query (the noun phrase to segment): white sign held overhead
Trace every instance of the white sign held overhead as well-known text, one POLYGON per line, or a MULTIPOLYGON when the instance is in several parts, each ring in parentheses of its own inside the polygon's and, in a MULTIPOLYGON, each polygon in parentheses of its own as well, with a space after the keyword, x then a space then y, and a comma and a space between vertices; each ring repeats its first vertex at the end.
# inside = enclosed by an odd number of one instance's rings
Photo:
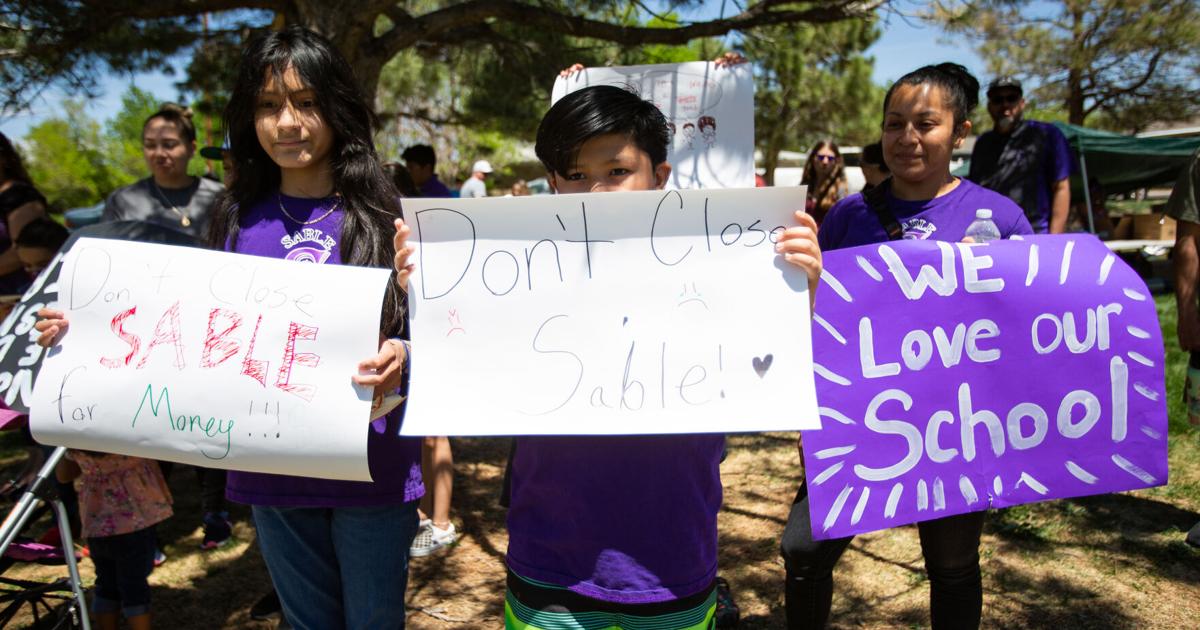
POLYGON ((613 85, 630 88, 643 98, 652 102, 664 113, 670 126, 672 137, 667 160, 674 167, 667 187, 679 189, 753 187, 755 183, 754 160, 754 82, 749 63, 720 67, 710 62, 689 62, 676 64, 589 68, 557 79, 552 91, 552 104, 571 92, 593 85, 613 85))
POLYGON ((648 434, 791 430, 818 426, 812 368, 809 303, 805 273, 776 254, 774 244, 804 204, 804 188, 578 194, 480 200, 414 199, 405 202, 415 266, 409 300, 414 352, 410 398, 402 432, 411 435, 648 434))
POLYGON ((389 271, 336 265, 320 265, 162 245, 89 238, 79 240, 66 255, 60 276, 58 302, 71 324, 60 345, 49 352, 35 385, 31 422, 34 437, 43 443, 221 468, 338 479, 370 480, 366 456, 371 390, 351 383, 359 362, 377 351, 379 314, 389 271))

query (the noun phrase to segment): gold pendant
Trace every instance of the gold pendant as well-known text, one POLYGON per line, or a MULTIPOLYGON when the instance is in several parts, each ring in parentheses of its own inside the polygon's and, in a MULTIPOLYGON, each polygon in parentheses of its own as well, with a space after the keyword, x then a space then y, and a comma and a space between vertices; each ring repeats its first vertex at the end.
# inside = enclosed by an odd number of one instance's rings
POLYGON ((181 220, 181 225, 184 227, 188 227, 192 224, 190 220, 187 216, 183 216, 181 220))

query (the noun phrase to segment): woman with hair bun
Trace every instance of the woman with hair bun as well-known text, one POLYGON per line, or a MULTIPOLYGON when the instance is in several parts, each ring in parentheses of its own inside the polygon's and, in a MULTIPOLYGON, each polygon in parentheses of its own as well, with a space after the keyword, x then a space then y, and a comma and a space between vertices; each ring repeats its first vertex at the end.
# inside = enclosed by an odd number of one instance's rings
MULTIPOLYGON (((932 239, 957 242, 966 240, 966 231, 980 209, 989 209, 1002 237, 1034 233, 1021 208, 1004 196, 950 174, 951 153, 971 131, 970 115, 978 101, 979 82, 959 64, 944 63, 912 71, 892 85, 884 99, 882 131, 883 159, 893 176, 868 192, 852 195, 832 206, 817 235, 822 251, 901 239, 932 239)), ((978 551, 985 512, 973 512, 917 523, 929 584, 932 628, 978 628, 981 619, 982 585, 978 551)), ((824 628, 830 614, 833 590, 832 570, 853 537, 818 541, 813 539, 806 486, 802 484, 792 507, 780 546, 787 572, 785 597, 788 628, 824 628)))
POLYGON ((202 239, 206 235, 209 216, 224 188, 220 183, 204 178, 189 175, 187 171, 188 164, 196 149, 196 137, 191 111, 177 104, 167 103, 145 121, 142 133, 142 151, 151 176, 113 192, 106 201, 101 221, 132 220, 149 221, 202 239))

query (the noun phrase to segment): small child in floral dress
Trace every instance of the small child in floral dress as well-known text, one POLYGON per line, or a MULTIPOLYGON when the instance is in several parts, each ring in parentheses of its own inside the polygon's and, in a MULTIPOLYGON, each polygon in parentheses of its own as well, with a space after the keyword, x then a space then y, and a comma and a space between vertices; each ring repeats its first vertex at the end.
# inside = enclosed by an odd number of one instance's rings
POLYGON ((96 578, 92 607, 93 617, 99 630, 117 629, 122 611, 132 630, 142 630, 151 628, 150 591, 147 579, 153 565, 156 544, 153 526, 172 515, 172 498, 157 462, 135 457, 71 450, 56 471, 60 480, 69 481, 79 477, 78 491, 83 535, 88 541, 90 556, 95 566, 96 578))

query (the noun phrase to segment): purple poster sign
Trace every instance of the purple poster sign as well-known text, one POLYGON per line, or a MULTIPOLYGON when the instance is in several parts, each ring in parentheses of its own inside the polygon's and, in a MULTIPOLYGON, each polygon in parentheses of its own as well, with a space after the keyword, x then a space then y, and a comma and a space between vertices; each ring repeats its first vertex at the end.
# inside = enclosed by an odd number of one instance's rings
POLYGON ((1154 302, 1140 277, 1093 237, 1042 236, 977 246, 929 241, 902 241, 828 252, 813 327, 815 367, 822 428, 802 433, 814 537, 833 538, 988 508, 1161 485, 1167 482, 1167 461, 1164 350, 1154 302))

